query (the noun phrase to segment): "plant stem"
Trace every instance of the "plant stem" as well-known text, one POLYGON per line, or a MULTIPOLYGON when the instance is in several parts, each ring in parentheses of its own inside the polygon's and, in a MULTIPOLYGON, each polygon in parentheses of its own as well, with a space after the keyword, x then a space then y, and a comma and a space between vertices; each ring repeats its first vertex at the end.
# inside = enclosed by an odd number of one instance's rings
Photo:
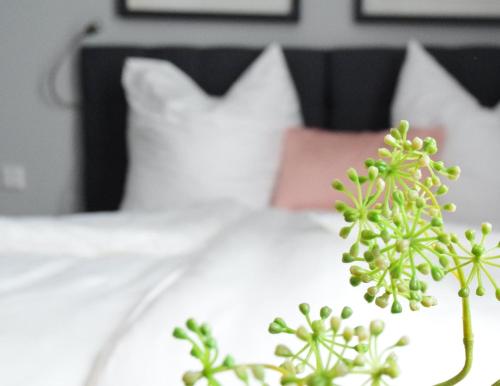
MULTIPOLYGON (((463 340, 465 351, 465 363, 462 369, 458 374, 446 381, 435 385, 436 386, 448 386, 455 385, 464 379, 469 373, 472 366, 473 358, 473 334, 471 317, 470 302, 469 297, 462 297, 463 338, 463 340)), ((457 270, 458 279, 462 288, 466 285, 466 281, 461 266, 457 270)), ((455 264, 458 266, 458 259, 454 255, 455 264)))

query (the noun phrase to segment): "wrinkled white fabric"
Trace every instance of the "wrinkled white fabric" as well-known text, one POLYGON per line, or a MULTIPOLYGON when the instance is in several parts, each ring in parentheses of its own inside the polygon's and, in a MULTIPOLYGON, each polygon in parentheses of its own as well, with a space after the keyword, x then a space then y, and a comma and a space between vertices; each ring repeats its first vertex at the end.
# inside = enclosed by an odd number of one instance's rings
MULTIPOLYGON (((355 326, 375 318, 385 319, 387 326, 380 346, 391 345, 403 334, 411 336, 411 346, 397 350, 403 375, 390 384, 407 386, 432 384, 445 379, 458 371, 462 363, 460 305, 454 280, 451 276, 439 284, 431 283, 430 290, 440 301, 439 307, 395 315, 364 302, 362 288, 352 288, 348 283, 348 267, 339 260, 347 244, 335 234, 343 222, 335 214, 293 213, 269 209, 257 211, 230 206, 216 210, 198 207, 200 218, 192 208, 188 217, 200 227, 218 222, 218 229, 201 242, 199 238, 184 253, 108 254, 91 259, 62 249, 58 255, 39 255, 33 252, 0 252, 0 283, 11 283, 0 290, 0 384, 8 386, 148 386, 181 385, 180 377, 184 370, 199 368, 189 354, 189 345, 171 338, 171 330, 191 316, 210 323, 219 342, 222 354, 231 353, 240 361, 275 360, 272 354, 276 343, 285 343, 296 348, 294 340, 285 336, 270 336, 267 332, 268 323, 276 316, 282 316, 292 324, 303 324, 295 307, 306 300, 316 307, 326 304, 338 312, 347 304, 356 311, 349 323, 355 326)), ((500 344, 500 336, 496 333, 500 313, 490 289, 489 297, 473 299, 473 319, 476 336, 475 366, 465 385, 491 385, 498 377, 497 358, 493 349, 500 344)), ((58 226, 80 224, 118 224, 119 213, 108 217, 59 220, 58 226)), ((174 221, 166 221, 162 228, 166 239, 180 231, 174 221)), ((146 222, 158 224, 172 218, 165 214, 151 215, 146 222)), ((224 378, 224 386, 239 385, 233 377, 224 378)), ((344 385, 360 385, 364 379, 358 379, 338 383, 344 385)))

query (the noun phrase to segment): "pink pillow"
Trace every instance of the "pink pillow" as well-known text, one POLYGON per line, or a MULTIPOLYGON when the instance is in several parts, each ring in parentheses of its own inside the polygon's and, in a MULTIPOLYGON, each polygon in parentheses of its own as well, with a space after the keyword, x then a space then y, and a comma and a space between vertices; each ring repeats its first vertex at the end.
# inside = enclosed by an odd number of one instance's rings
MULTIPOLYGON (((280 171, 277 181, 272 206, 296 210, 303 209, 331 209, 335 201, 339 199, 345 199, 343 194, 332 189, 331 184, 334 179, 346 180, 346 169, 353 167, 360 171, 364 171, 364 161, 368 158, 378 158, 377 153, 378 148, 384 146, 384 137, 388 132, 365 132, 361 133, 331 132, 315 129, 290 129, 286 136, 280 171)), ((429 136, 434 137, 442 147, 444 134, 442 129, 429 129, 423 130, 411 129, 411 137, 418 136, 422 138, 429 136)))

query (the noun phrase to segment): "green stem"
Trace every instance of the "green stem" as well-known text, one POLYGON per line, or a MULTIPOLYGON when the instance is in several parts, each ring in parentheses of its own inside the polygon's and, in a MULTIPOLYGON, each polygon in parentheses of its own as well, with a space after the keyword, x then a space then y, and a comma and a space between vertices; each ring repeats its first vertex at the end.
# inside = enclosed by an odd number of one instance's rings
MULTIPOLYGON (((464 379, 468 374, 472 366, 473 358, 473 334, 471 317, 470 302, 469 297, 464 297, 462 300, 463 335, 463 340, 465 351, 465 362, 461 371, 453 377, 446 381, 435 385, 436 386, 448 386, 455 385, 464 379)), ((461 288, 465 287, 465 278, 461 266, 457 271, 459 281, 460 281, 461 288)), ((457 265, 458 260, 454 258, 457 265)))

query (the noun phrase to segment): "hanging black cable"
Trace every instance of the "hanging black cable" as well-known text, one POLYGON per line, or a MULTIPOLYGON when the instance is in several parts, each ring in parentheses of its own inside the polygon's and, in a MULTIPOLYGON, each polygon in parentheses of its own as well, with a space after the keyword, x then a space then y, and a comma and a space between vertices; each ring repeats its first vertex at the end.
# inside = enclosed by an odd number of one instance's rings
POLYGON ((65 99, 60 93, 57 82, 59 74, 63 66, 76 52, 85 38, 98 33, 102 27, 96 22, 91 22, 85 26, 82 30, 79 31, 70 39, 65 48, 56 59, 48 72, 44 84, 43 90, 43 95, 47 98, 49 102, 59 107, 69 109, 78 107, 78 102, 65 99))

